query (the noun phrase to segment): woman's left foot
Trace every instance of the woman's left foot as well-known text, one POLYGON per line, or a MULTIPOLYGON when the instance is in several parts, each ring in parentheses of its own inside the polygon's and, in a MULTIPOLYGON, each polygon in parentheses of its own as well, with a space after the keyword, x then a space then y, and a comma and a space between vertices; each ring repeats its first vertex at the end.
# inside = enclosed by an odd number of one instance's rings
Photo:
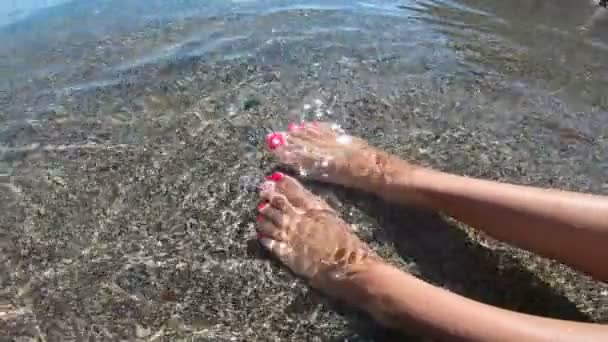
POLYGON ((323 182, 332 183, 367 191, 374 190, 378 185, 383 183, 394 167, 392 158, 389 154, 371 146, 363 139, 348 135, 336 124, 321 122, 305 122, 299 125, 290 124, 287 132, 275 132, 267 135, 267 147, 280 163, 307 177, 323 182))

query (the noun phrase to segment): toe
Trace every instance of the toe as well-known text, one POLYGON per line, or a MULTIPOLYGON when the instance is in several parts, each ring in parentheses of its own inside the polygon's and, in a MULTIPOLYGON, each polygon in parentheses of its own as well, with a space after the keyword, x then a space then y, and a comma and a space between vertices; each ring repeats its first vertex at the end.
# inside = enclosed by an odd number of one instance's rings
POLYGON ((323 139, 332 138, 336 138, 337 136, 345 134, 344 128, 343 130, 340 125, 336 123, 325 122, 321 122, 316 124, 315 129, 318 133, 323 139))
POLYGON ((337 146, 349 145, 358 146, 367 146, 367 144, 361 139, 349 135, 339 124, 323 122, 314 124, 308 123, 301 127, 292 129, 289 133, 283 133, 285 140, 297 147, 304 147, 307 149, 315 148, 324 150, 327 149, 331 150, 337 146))
POLYGON ((271 206, 280 211, 285 215, 292 216, 299 215, 295 208, 284 195, 276 191, 277 187, 277 183, 273 181, 267 180, 260 187, 260 196, 262 200, 270 204, 271 206))
POLYGON ((331 130, 327 129, 328 125, 324 123, 320 123, 316 121, 313 122, 303 122, 299 124, 291 123, 288 127, 288 135, 294 137, 300 138, 306 140, 318 140, 325 135, 333 133, 331 130))
POLYGON ((318 122, 314 121, 316 122, 302 122, 298 124, 293 122, 288 125, 288 130, 289 134, 301 135, 305 133, 305 130, 309 130, 312 129, 316 131, 310 132, 313 133, 318 132, 317 127, 318 129, 319 125, 318 122))
POLYGON ((330 209, 330 207, 320 198, 304 188, 302 184, 292 177, 277 172, 268 177, 272 179, 276 180, 274 190, 279 193, 285 196, 289 202, 297 209, 306 211, 314 209, 330 209))
POLYGON ((257 231, 259 239, 264 238, 268 238, 279 241, 285 241, 286 239, 285 232, 278 226, 264 216, 260 215, 257 220, 257 231))
POLYGON ((262 203, 259 207, 259 211, 262 216, 262 220, 267 220, 271 222, 279 228, 286 228, 289 223, 289 218, 281 211, 266 203, 262 203))
POLYGON ((317 130, 320 135, 320 140, 328 142, 332 146, 351 145, 357 148, 365 148, 369 146, 366 141, 360 138, 358 138, 347 133, 339 124, 326 122, 322 122, 317 125, 317 130))
POLYGON ((289 133, 288 138, 291 143, 304 146, 310 145, 315 146, 324 146, 335 139, 335 137, 326 137, 319 129, 312 127, 305 126, 307 127, 297 129, 289 133))
POLYGON ((293 216, 291 217, 298 215, 295 209, 289 201, 285 196, 276 192, 274 192, 269 194, 267 199, 271 206, 284 214, 282 215, 293 216))
POLYGON ((291 167, 298 167, 313 171, 317 169, 324 160, 330 160, 334 158, 333 155, 337 153, 335 147, 328 143, 313 143, 300 140, 302 139, 290 137, 289 140, 289 145, 273 151, 274 154, 281 163, 291 167))
POLYGON ((308 168, 310 166, 314 163, 314 157, 312 151, 308 148, 304 148, 303 146, 294 144, 290 144, 290 145, 280 149, 274 151, 274 153, 280 163, 291 168, 298 167, 308 168))
POLYGON ((263 246, 271 253, 284 263, 289 265, 292 258, 293 251, 288 244, 282 241, 274 239, 270 237, 261 237, 259 240, 262 246, 263 246))
POLYGON ((271 133, 267 135, 266 140, 266 144, 268 149, 272 151, 272 150, 276 150, 283 146, 287 144, 286 134, 280 132, 278 133, 271 133))

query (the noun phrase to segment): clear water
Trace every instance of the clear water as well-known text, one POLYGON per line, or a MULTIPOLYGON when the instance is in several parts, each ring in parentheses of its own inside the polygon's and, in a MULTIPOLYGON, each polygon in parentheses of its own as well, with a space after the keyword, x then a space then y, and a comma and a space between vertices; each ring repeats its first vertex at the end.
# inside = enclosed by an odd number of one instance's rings
MULTIPOLYGON (((254 186, 272 167, 263 152, 263 139, 269 131, 286 128, 289 122, 312 118, 338 122, 349 131, 413 161, 456 173, 520 183, 608 194, 608 64, 608 13, 589 2, 564 0, 345 1, 251 0, 73 0, 10 0, 0 2, 0 275, 0 302, 8 302, 19 323, 2 323, 15 336, 43 337, 50 340, 89 335, 112 340, 155 335, 167 338, 236 339, 293 339, 367 335, 349 325, 350 320, 313 300, 296 298, 306 287, 266 260, 252 257, 254 186)), ((452 249, 434 252, 445 257, 428 261, 411 251, 400 254, 429 279, 490 303, 545 315, 600 321, 608 319, 605 288, 570 271, 515 250, 472 253, 464 236, 452 249), (460 273, 485 274, 492 279, 517 279, 522 290, 492 291, 485 276, 464 278, 460 273), (467 272, 452 272, 449 266, 463 254, 468 255, 456 268, 467 272), (480 255, 500 255, 491 261, 479 261, 480 255)), ((372 235, 382 226, 348 199, 335 199, 351 220, 372 235)), ((392 247, 370 238, 374 247, 397 253, 392 247)))

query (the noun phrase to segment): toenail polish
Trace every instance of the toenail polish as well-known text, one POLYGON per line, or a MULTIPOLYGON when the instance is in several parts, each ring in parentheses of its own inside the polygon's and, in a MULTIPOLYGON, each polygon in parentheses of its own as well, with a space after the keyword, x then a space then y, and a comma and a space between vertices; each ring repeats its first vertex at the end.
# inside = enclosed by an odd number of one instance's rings
POLYGON ((305 122, 301 122, 300 127, 301 128, 303 129, 306 128, 306 123, 305 122))
POLYGON ((269 149, 273 150, 285 144, 285 140, 284 136, 278 133, 272 133, 267 136, 267 145, 269 149))
POLYGON ((271 181, 278 182, 282 180, 284 176, 283 173, 279 172, 276 172, 271 175, 266 177, 266 179, 271 181))
POLYGON ((259 222, 263 221, 264 217, 260 215, 259 215, 256 217, 256 221, 259 222))
POLYGON ((296 124, 294 123, 290 123, 288 126, 288 130, 290 131, 294 131, 298 128, 296 124))
POLYGON ((261 202, 258 206, 258 209, 261 210, 263 210, 266 206, 267 205, 264 201, 262 204, 261 202))

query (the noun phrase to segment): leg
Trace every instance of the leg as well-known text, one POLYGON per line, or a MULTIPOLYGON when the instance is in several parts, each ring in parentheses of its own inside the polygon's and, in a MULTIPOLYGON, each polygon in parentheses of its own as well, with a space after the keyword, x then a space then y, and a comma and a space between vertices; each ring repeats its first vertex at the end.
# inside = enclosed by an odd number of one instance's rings
POLYGON ((354 235, 350 226, 338 217, 334 211, 322 200, 303 188, 294 178, 280 174, 275 174, 262 185, 260 195, 263 201, 259 207, 258 228, 260 243, 296 274, 308 280, 312 286, 349 304, 369 313, 381 323, 408 333, 415 332, 425 336, 448 340, 481 341, 553 341, 563 339, 571 341, 594 340, 604 340, 608 338, 608 327, 590 324, 549 319, 512 312, 476 302, 426 283, 388 264, 377 256, 360 240, 354 235))
POLYGON ((302 170, 317 180, 331 182, 371 192, 386 200, 423 206, 429 209, 444 212, 465 223, 482 230, 496 238, 568 264, 603 280, 608 280, 608 268, 604 262, 608 257, 608 197, 597 196, 507 184, 468 178, 417 167, 368 145, 364 140, 349 136, 328 124, 317 124, 295 128, 286 133, 278 133, 269 137, 269 148, 282 163, 297 170, 302 170), (272 140, 278 135, 280 139, 272 140))

